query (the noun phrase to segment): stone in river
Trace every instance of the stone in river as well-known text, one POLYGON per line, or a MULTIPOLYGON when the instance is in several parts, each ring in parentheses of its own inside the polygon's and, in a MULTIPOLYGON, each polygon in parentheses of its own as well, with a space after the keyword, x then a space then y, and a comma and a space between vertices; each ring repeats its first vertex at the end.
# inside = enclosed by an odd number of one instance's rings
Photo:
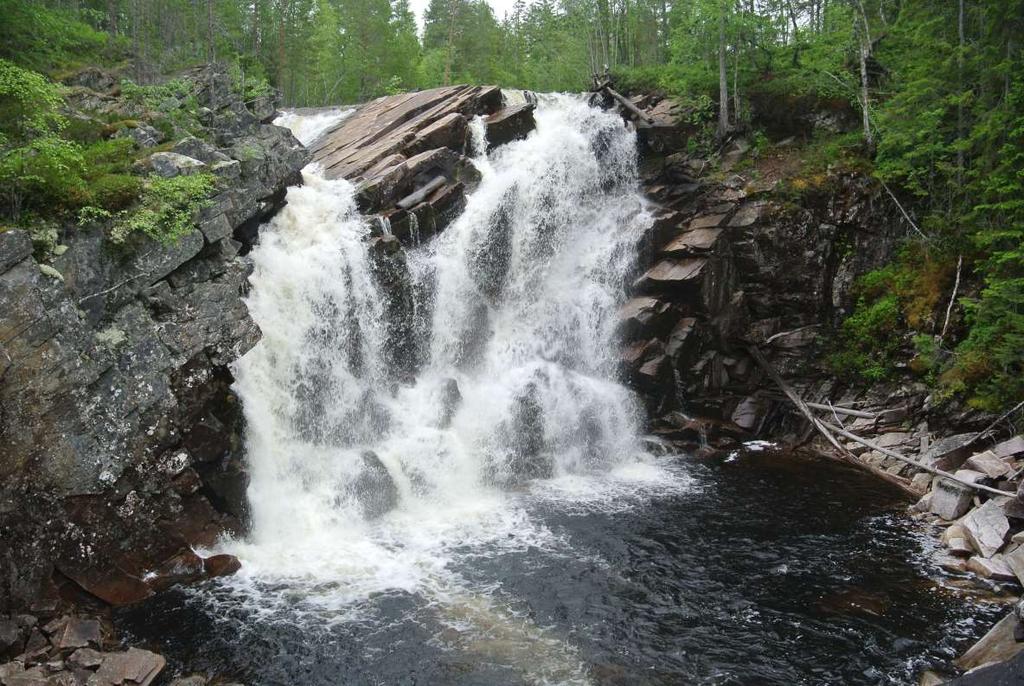
POLYGON ((241 568, 241 564, 236 556, 228 554, 220 554, 203 559, 203 567, 207 576, 212 577, 228 576, 234 574, 241 568))
POLYGON ((1007 660, 1021 651, 1024 647, 1024 643, 1017 643, 1014 637, 1014 630, 1019 622, 1012 611, 1006 614, 996 625, 958 659, 956 663, 961 669, 968 670, 986 664, 1007 660))
POLYGON ((1003 499, 997 498, 988 501, 968 514, 961 520, 967 539, 979 554, 986 558, 991 558, 1003 545, 1010 528, 1008 520, 1003 511, 1003 499))
POLYGON ((972 557, 968 560, 967 569, 982 577, 996 581, 1017 581, 1017 577, 1002 556, 997 554, 988 559, 977 556, 972 557))
POLYGON ((381 516, 398 505, 399 493, 396 485, 386 466, 373 451, 364 451, 361 456, 362 462, 362 469, 354 484, 355 494, 363 510, 364 516, 368 519, 373 519, 381 516))

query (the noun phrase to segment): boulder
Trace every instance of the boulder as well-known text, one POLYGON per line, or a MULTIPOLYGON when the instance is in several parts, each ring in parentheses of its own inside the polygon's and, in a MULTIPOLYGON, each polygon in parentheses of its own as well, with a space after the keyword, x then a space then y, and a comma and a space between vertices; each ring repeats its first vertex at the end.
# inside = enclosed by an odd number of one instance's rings
POLYGON ((971 453, 970 447, 975 434, 971 433, 965 433, 942 438, 933 443, 921 458, 924 463, 930 466, 947 471, 955 470, 960 467, 971 453))
POLYGON ((701 280, 708 261, 702 258, 684 258, 682 259, 664 259, 660 261, 636 280, 633 287, 642 292, 674 292, 682 289, 687 290, 696 289, 701 280))
POLYGON ((203 162, 188 156, 172 152, 159 152, 151 155, 148 159, 154 173, 165 178, 193 175, 205 170, 206 166, 203 162))
POLYGON ((986 451, 976 454, 968 458, 965 463, 965 467, 984 473, 989 479, 996 479, 1009 473, 1010 467, 992 451, 986 451))
POLYGON ((757 396, 748 396, 738 404, 731 416, 731 420, 738 426, 747 431, 752 431, 757 427, 766 409, 766 402, 761 398, 757 396))
POLYGON ((1014 549, 1004 554, 1004 560, 1020 582, 1024 586, 1024 546, 1019 546, 1014 549))
POLYGON ((104 657, 102 652, 88 647, 84 647, 76 650, 68 657, 66 661, 69 666, 87 669, 97 668, 102 662, 104 657))
POLYGON ((702 229, 712 228, 720 226, 728 215, 724 213, 722 214, 710 214, 700 215, 690 221, 688 228, 691 231, 702 229))
POLYGON ((991 449, 991 452, 1000 458, 1009 458, 1024 454, 1024 436, 1019 435, 1011 438, 998 444, 991 449))
POLYGON ((76 617, 69 617, 62 629, 51 636, 51 641, 61 650, 77 648, 84 648, 90 646, 99 647, 102 640, 100 622, 94 619, 84 619, 76 617))
POLYGON ((994 498, 968 513, 960 522, 964 529, 967 539, 978 553, 985 558, 991 558, 1003 545, 1010 528, 1008 520, 1003 511, 1003 499, 994 498))
POLYGON ((701 228, 688 231, 674 239, 663 248, 662 254, 666 256, 675 257, 693 255, 712 251, 716 246, 724 230, 717 228, 701 228))
POLYGON ((957 483, 947 479, 938 479, 933 486, 930 508, 931 512, 948 521, 955 520, 964 515, 970 508, 973 498, 973 494, 971 490, 957 483))
POLYGON ((203 559, 203 568, 206 576, 213 578, 214 577, 229 576, 234 574, 241 569, 241 563, 235 555, 225 554, 219 554, 203 559))
POLYGON ((763 202, 754 202, 745 204, 737 211, 729 222, 729 227, 740 228, 748 227, 758 221, 764 213, 767 204, 763 202))

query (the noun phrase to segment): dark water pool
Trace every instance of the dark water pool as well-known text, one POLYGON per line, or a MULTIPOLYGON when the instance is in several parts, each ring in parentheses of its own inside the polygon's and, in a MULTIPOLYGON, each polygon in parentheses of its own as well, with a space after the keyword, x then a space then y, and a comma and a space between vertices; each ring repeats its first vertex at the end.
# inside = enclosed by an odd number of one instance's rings
POLYGON ((916 684, 915 675, 926 667, 942 668, 997 618, 999 608, 974 602, 934 584, 924 551, 931 540, 907 522, 899 495, 870 477, 835 464, 762 453, 700 463, 681 457, 677 466, 693 478, 691 488, 614 509, 563 508, 553 500, 536 502, 530 511, 567 545, 570 555, 534 548, 461 557, 457 574, 474 593, 453 598, 443 594, 383 593, 366 600, 358 616, 348 618, 231 602, 230 591, 215 585, 187 591, 174 590, 118 615, 126 639, 158 646, 178 673, 206 672, 253 684, 514 684, 547 683, 638 684, 916 684))

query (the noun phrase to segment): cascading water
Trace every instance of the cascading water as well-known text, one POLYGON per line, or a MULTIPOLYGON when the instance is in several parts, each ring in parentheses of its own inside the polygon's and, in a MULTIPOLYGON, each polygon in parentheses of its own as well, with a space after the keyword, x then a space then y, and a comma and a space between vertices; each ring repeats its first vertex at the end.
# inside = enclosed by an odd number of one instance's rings
MULTIPOLYGON (((828 464, 795 468, 779 455, 655 461, 640 450, 638 410, 631 395, 615 382, 614 315, 638 237, 650 220, 637 193, 633 136, 618 119, 565 96, 539 102, 536 132, 487 156, 481 120, 470 126, 482 180, 459 219, 427 243, 395 253, 387 225, 358 215, 351 185, 306 169, 304 185, 289 190, 287 207, 261 232, 248 304, 264 338, 234 369, 246 416, 252 529, 248 538, 219 546, 244 562, 238 575, 168 592, 121 614, 120 623, 140 638, 160 642, 176 668, 270 686, 405 683, 437 685, 909 683, 922 666, 946 661, 973 630, 964 609, 926 584, 903 518, 879 515, 900 506, 867 477, 828 464)), ((333 126, 345 112, 285 119, 306 142, 333 126)))
POLYGON ((289 192, 287 208, 261 233, 248 305, 264 340, 236 365, 237 387, 245 408, 253 526, 251 538, 233 545, 251 578, 300 578, 337 581, 343 590, 329 601, 345 603, 388 588, 414 589, 446 565, 444 550, 465 542, 543 536, 505 491, 536 479, 554 480, 546 486, 608 482, 644 474, 637 433, 639 416, 632 394, 615 381, 614 317, 639 231, 648 218, 636 189, 635 140, 619 119, 567 96, 543 101, 533 136, 500 149, 493 159, 477 158, 483 177, 461 217, 430 244, 408 252, 413 327, 416 341, 397 341, 389 332, 388 284, 381 283, 367 242, 376 227, 357 213, 350 183, 324 180, 314 168, 305 170, 304 185, 289 192))

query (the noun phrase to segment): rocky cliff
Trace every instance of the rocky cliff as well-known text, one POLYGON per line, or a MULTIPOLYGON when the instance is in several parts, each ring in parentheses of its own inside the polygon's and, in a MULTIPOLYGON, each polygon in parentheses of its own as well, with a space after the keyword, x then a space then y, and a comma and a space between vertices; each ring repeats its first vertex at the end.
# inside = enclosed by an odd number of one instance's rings
MULTIPOLYGON (((274 211, 309 156, 288 130, 270 124, 276 110, 269 96, 243 103, 224 71, 195 70, 184 75, 200 107, 201 136, 166 137, 146 123, 146 112, 131 111, 111 78, 90 71, 79 78, 69 96, 69 114, 83 119, 116 114, 139 118, 129 133, 140 148, 156 148, 143 165, 162 177, 210 171, 219 177, 217 194, 196 219, 196 229, 170 244, 139 235, 115 245, 106 226, 64 225, 56 249, 40 255, 24 231, 0 232, 0 536, 0 608, 29 603, 53 605, 58 597, 83 590, 112 604, 137 600, 178 577, 199 577, 215 571, 192 554, 189 547, 207 543, 244 517, 244 483, 239 480, 240 413, 231 390, 230 364, 260 338, 242 300, 249 268, 239 236, 274 211)), ((166 108, 185 107, 182 102, 167 102, 166 108)))

